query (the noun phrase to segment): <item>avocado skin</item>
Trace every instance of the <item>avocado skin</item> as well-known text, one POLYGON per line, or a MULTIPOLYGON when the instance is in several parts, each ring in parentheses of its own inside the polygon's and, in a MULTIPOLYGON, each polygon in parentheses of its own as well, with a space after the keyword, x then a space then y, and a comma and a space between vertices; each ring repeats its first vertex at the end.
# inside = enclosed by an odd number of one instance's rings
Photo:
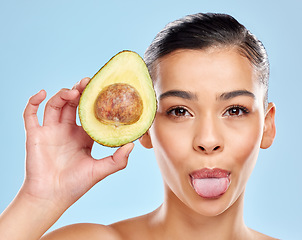
POLYGON ((147 68, 142 58, 135 52, 129 50, 125 50, 118 53, 109 60, 90 80, 83 92, 80 99, 78 111, 81 124, 86 133, 96 142, 104 146, 111 147, 118 147, 126 144, 126 143, 135 141, 148 131, 154 120, 157 108, 157 102, 153 84, 147 68), (130 85, 138 91, 143 101, 143 110, 140 119, 135 123, 128 125, 119 125, 109 124, 99 121, 95 115, 94 109, 94 105, 98 95, 105 87, 115 83, 125 83, 130 85))

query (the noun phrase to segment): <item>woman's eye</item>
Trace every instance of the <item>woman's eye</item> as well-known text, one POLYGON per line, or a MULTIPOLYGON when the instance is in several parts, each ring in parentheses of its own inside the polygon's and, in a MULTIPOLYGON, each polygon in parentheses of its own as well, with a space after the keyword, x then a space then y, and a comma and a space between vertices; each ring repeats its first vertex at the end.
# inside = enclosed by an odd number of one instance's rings
POLYGON ((167 111, 167 114, 170 115, 177 117, 182 117, 191 116, 191 115, 188 111, 188 110, 182 107, 177 107, 173 108, 167 111))
POLYGON ((224 116, 242 116, 249 113, 248 109, 242 106, 232 106, 234 107, 230 107, 229 110, 228 108, 224 114, 224 116))

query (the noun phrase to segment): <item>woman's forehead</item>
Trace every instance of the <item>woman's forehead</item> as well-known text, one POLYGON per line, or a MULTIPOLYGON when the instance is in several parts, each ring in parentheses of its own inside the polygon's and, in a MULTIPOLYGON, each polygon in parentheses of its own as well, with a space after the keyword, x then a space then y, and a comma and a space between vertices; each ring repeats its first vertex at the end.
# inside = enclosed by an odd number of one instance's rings
POLYGON ((247 91, 259 96, 262 99, 263 92, 260 85, 253 67, 250 63, 249 60, 234 49, 211 49, 210 51, 198 50, 184 50, 176 51, 160 59, 156 66, 156 72, 154 85, 158 96, 170 91, 175 91, 183 90, 197 95, 201 94, 205 97, 205 93, 210 94, 216 98, 222 94, 228 92, 238 92, 247 91))
POLYGON ((244 82, 252 82, 254 75, 253 67, 250 63, 249 60, 241 55, 236 51, 232 49, 221 49, 217 50, 208 51, 200 50, 182 50, 174 52, 162 58, 156 63, 155 70, 155 84, 188 84, 189 82, 194 83, 206 82, 214 84, 235 84, 237 79, 238 80, 242 79, 236 83, 240 85, 244 82))

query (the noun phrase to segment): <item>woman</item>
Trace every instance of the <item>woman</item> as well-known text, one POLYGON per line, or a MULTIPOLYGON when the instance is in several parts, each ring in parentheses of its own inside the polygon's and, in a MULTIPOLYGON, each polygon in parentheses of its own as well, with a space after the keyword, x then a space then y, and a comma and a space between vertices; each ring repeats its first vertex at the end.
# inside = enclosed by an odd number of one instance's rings
MULTIPOLYGON (((247 181, 255 165, 260 148, 269 148, 275 138, 275 106, 267 100, 269 66, 266 52, 260 41, 233 18, 227 15, 213 14, 195 14, 168 24, 156 37, 146 52, 145 60, 152 78, 158 99, 158 109, 153 125, 140 141, 145 148, 153 148, 164 180, 165 197, 162 205, 154 211, 146 215, 105 226, 94 224, 78 224, 65 227, 45 235, 43 239, 274 239, 248 228, 243 222, 243 211, 244 193, 247 181)), ((43 126, 39 125, 36 114, 39 105, 46 97, 45 91, 41 91, 30 99, 24 112, 25 126, 27 133, 26 177, 23 186, 15 199, 0 217, 0 232, 4 239, 39 239, 67 209, 95 184, 110 174, 126 167, 128 157, 133 147, 133 143, 129 143, 116 151, 113 155, 97 161, 90 156, 93 143, 80 126, 76 125, 76 110, 80 95, 90 79, 86 78, 76 84, 71 90, 63 89, 50 99, 45 108, 43 126)))

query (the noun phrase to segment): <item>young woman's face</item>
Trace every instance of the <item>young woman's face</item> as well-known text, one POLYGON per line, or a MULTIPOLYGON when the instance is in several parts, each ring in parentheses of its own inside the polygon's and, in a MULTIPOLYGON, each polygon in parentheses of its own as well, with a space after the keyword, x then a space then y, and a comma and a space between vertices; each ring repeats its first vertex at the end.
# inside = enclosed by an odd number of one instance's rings
POLYGON ((230 207, 243 194, 248 179, 255 165, 265 128, 264 89, 258 82, 248 59, 239 54, 235 49, 211 49, 207 50, 182 50, 176 51, 160 59, 155 67, 155 88, 158 99, 158 111, 153 124, 145 138, 149 138, 153 148, 164 179, 167 196, 173 196, 198 213, 209 216, 218 215, 230 207))

